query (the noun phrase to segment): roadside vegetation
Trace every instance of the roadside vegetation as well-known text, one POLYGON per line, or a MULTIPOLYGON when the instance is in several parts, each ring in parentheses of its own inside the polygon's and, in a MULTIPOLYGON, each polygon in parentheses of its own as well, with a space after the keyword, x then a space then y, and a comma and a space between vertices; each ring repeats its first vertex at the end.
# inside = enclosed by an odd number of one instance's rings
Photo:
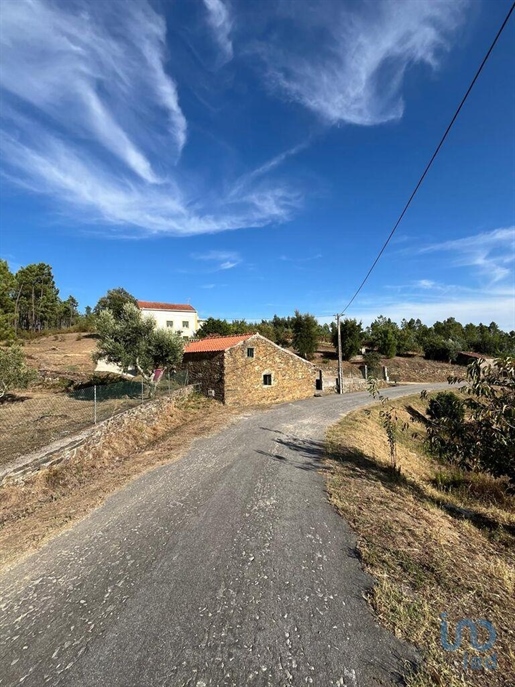
MULTIPOLYGON (((513 359, 490 367, 472 366, 461 392, 415 396, 393 402, 385 400, 371 409, 352 413, 330 429, 327 438, 328 471, 327 488, 331 501, 357 534, 357 547, 365 568, 377 580, 368 598, 380 620, 400 637, 420 647, 424 659, 420 671, 406 676, 409 687, 474 685, 505 687, 515 684, 515 483, 511 470, 514 447, 513 439, 514 385, 513 359), (455 650, 444 650, 441 636, 452 646, 459 621, 467 619, 489 621, 496 630, 495 644, 487 651, 474 650, 468 629, 463 634, 463 643, 455 650), (471 460, 475 441, 477 461, 471 460)), ((478 643, 485 644, 489 634, 478 624, 478 643)))

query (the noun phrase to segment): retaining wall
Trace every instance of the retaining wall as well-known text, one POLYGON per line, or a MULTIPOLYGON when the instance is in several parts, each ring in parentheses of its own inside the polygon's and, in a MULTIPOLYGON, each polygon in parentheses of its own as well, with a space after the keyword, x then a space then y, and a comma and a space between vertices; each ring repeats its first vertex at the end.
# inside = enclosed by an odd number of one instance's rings
POLYGON ((190 385, 172 392, 170 396, 153 400, 121 413, 90 428, 73 437, 68 437, 65 441, 55 442, 42 450, 23 457, 9 465, 4 467, 0 475, 0 485, 7 482, 20 481, 44 468, 50 467, 73 459, 79 454, 87 453, 94 446, 109 438, 124 432, 128 426, 136 421, 142 421, 151 424, 155 422, 174 406, 178 399, 183 398, 194 392, 196 386, 190 385))

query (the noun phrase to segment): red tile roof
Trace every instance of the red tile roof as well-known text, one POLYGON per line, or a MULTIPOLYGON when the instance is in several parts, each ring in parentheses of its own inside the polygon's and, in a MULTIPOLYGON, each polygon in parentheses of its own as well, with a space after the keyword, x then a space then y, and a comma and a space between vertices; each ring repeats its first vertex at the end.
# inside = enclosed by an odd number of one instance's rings
POLYGON ((250 338, 255 335, 252 333, 247 334, 218 337, 213 336, 186 344, 184 348, 184 353, 214 352, 227 350, 233 346, 250 338))
POLYGON ((137 301, 139 309, 144 309, 161 310, 170 311, 184 311, 197 312, 191 305, 187 304, 175 304, 155 302, 141 301, 137 301))

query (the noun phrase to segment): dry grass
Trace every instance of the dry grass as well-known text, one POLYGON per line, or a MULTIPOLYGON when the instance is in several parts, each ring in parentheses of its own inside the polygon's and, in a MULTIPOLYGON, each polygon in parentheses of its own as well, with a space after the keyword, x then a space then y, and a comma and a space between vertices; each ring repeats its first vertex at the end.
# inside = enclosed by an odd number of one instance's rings
MULTIPOLYGON (((412 382, 446 382, 450 375, 462 376, 465 371, 464 367, 433 360, 426 360, 422 356, 406 357, 399 356, 391 359, 385 358, 381 359, 381 364, 387 367, 391 381, 412 382)), ((326 375, 337 376, 337 355, 334 347, 330 343, 319 342, 317 350, 312 361, 316 365, 321 367, 326 375)), ((363 363, 358 356, 354 362, 343 361, 342 369, 344 377, 348 376, 362 378, 362 374, 359 368, 363 363)))
POLYGON ((22 556, 40 547, 45 542, 101 504, 108 495, 121 488, 136 476, 160 464, 178 459, 186 452, 194 439, 211 434, 226 425, 236 414, 217 402, 197 396, 191 396, 178 402, 172 411, 152 424, 136 421, 122 432, 77 455, 74 459, 52 468, 42 470, 22 484, 10 484, 0 487, 0 569, 15 562, 22 556))
MULTIPOLYGON (((83 400, 64 392, 56 393, 30 390, 20 392, 12 402, 0 403, 0 465, 7 465, 19 456, 28 454, 45 447, 52 442, 77 433, 94 423, 94 400, 83 400)), ((140 404, 142 399, 137 396, 130 397, 120 394, 120 398, 111 398, 97 403, 97 421, 102 421, 140 404)))
MULTIPOLYGON (((329 471, 327 487, 332 502, 357 533, 359 549, 365 568, 378 580, 369 600, 383 623, 398 635, 420 647, 425 659, 421 671, 408 677, 410 687, 474 685, 504 687, 515 684, 514 622, 515 614, 515 498, 507 492, 505 481, 485 476, 464 476, 435 463, 423 451, 423 427, 414 424, 398 438, 398 454, 401 476, 391 471, 387 442, 379 422, 378 409, 350 414, 328 432, 329 471), (473 655, 480 653, 469 648, 467 635, 462 648, 455 652, 445 652, 440 645, 440 613, 447 612, 450 625, 450 642, 454 639, 455 623, 463 618, 490 620, 498 633, 493 651, 497 654, 498 669, 493 671, 462 669, 464 650, 473 655)), ((409 419, 406 405, 422 411, 424 404, 416 397, 396 402, 401 420, 409 419)))
POLYGON ((94 372, 95 366, 91 356, 96 347, 96 337, 91 334, 65 333, 40 337, 24 342, 24 352, 28 365, 38 370, 53 370, 65 377, 69 373, 74 373, 89 376, 94 372))

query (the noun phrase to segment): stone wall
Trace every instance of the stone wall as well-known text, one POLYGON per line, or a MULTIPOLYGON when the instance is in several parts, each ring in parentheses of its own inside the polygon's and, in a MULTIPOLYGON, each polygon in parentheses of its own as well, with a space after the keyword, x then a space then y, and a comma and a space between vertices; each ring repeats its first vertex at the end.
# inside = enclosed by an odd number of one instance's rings
POLYGON ((224 352, 225 354, 225 404, 233 406, 244 406, 297 400, 313 396, 315 392, 315 381, 319 372, 313 365, 293 354, 277 346, 263 337, 256 336, 224 352), (272 374, 272 385, 268 386, 263 384, 264 374, 272 374), (247 348, 254 348, 254 357, 247 357, 247 348))
POLYGON ((367 390, 368 381, 364 379, 355 378, 351 377, 343 377, 342 382, 342 393, 356 392, 357 391, 367 390))
POLYGON ((188 371, 188 380, 191 384, 200 385, 200 390, 204 395, 208 395, 209 390, 214 390, 216 399, 222 402, 225 402, 224 387, 224 351, 213 352, 191 353, 184 354, 183 361, 183 368, 188 371))
MULTIPOLYGON (((346 393, 359 391, 367 389, 367 380, 357 377, 343 376, 342 381, 342 393, 346 393)), ((331 371, 324 371, 323 378, 323 389, 325 393, 329 392, 336 393, 337 387, 337 376, 331 371)))
POLYGON ((58 446, 52 445, 29 456, 24 457, 24 461, 13 465, 11 469, 4 471, 0 478, 0 485, 9 482, 21 482, 41 469, 51 467, 88 453, 92 448, 97 446, 102 442, 117 436, 123 436, 129 426, 138 421, 151 425, 157 422, 169 413, 179 399, 189 395, 195 391, 193 384, 175 391, 169 396, 144 403, 98 424, 74 437, 69 437, 65 442, 61 441, 58 446))

